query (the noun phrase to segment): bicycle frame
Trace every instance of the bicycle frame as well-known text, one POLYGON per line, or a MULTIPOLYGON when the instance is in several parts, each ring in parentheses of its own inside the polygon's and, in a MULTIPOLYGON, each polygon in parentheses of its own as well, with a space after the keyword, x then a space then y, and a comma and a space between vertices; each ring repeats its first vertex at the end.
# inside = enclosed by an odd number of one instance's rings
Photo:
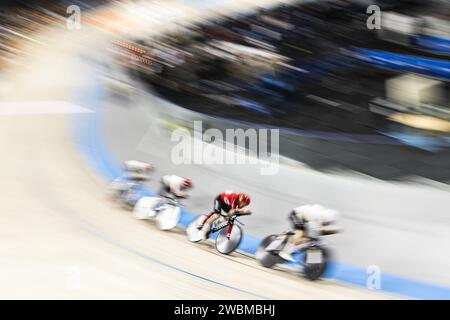
POLYGON ((236 221, 242 224, 242 223, 237 220, 237 216, 232 216, 234 217, 224 217, 228 220, 226 222, 219 225, 211 229, 211 234, 212 234, 223 229, 223 228, 228 227, 227 230, 227 239, 230 239, 231 234, 235 221, 236 221))
MULTIPOLYGON (((296 252, 301 251, 308 248, 316 245, 320 247, 321 243, 320 239, 316 238, 307 238, 307 240, 300 244, 296 246, 296 252)), ((283 247, 289 239, 293 234, 290 234, 290 232, 287 232, 274 235, 278 238, 282 238, 283 240, 283 247)), ((301 260, 297 262, 301 265, 304 266, 304 264, 301 260)))
POLYGON ((211 234, 212 234, 223 229, 223 228, 228 227, 227 232, 227 236, 228 240, 231 234, 231 231, 234 223, 233 223, 230 218, 226 223, 223 223, 211 229, 211 234))

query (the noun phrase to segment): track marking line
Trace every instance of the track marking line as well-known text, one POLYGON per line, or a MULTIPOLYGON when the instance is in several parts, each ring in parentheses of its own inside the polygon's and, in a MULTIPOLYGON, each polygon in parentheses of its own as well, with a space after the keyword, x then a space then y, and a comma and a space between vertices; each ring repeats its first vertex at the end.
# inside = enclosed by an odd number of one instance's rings
POLYGON ((0 115, 6 116, 13 115, 37 115, 41 114, 45 115, 52 114, 62 114, 85 113, 92 113, 93 111, 84 107, 79 106, 65 101, 22 101, 18 102, 14 101, 12 102, 4 102, 0 103, 0 115))

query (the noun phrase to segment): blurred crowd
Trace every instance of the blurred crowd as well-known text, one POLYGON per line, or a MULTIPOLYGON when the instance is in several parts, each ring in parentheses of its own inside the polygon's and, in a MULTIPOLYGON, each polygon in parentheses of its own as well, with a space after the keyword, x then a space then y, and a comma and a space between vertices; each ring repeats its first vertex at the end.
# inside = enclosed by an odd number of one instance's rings
MULTIPOLYGON (((316 54, 323 54, 338 46, 330 41, 329 25, 325 25, 324 20, 334 19, 353 23, 363 14, 356 14, 349 20, 345 19, 352 14, 353 6, 351 2, 339 1, 327 6, 322 3, 312 3, 308 5, 282 6, 274 10, 261 10, 251 15, 224 16, 212 22, 204 22, 187 28, 181 32, 167 35, 159 39, 139 39, 127 42, 142 49, 146 52, 140 55, 151 62, 144 65, 131 61, 129 65, 151 82, 182 92, 206 94, 222 101, 227 100, 231 103, 245 103, 263 112, 266 108, 251 100, 244 95, 262 95, 265 100, 270 99, 276 102, 288 96, 290 91, 296 90, 294 82, 302 81, 308 72, 310 76, 316 76, 321 70, 314 74, 298 67, 301 61, 314 58, 316 54), (286 76, 292 83, 279 79, 286 76)), ((332 34, 339 34, 342 39, 346 34, 334 29, 332 34)), ((342 29, 348 28, 345 23, 336 23, 342 29)))
MULTIPOLYGON (((136 37, 116 44, 121 50, 122 60, 136 74, 169 98, 187 104, 192 100, 192 108, 216 114, 248 119, 266 123, 329 131, 348 131, 354 133, 375 133, 386 120, 369 110, 370 101, 385 94, 385 81, 397 73, 368 66, 352 53, 353 48, 359 47, 392 51, 404 54, 420 54, 426 57, 442 58, 439 53, 419 50, 411 45, 403 46, 396 41, 391 41, 367 28, 367 6, 374 1, 336 1, 313 1, 281 6, 267 10, 261 9, 256 13, 221 17, 212 21, 206 21, 187 27, 182 31, 165 35, 157 39, 136 37)), ((413 16, 428 15, 426 20, 442 21, 448 25, 448 12, 439 8, 448 8, 448 4, 436 2, 434 6, 418 1, 379 1, 382 10, 413 16)), ((425 24, 421 29, 430 31, 430 27, 425 24)), ((443 84, 447 91, 449 85, 443 84)))
MULTIPOLYGON (((450 121, 448 92, 450 76, 448 65, 450 24, 449 4, 445 1, 434 0, 428 2, 409 0, 377 1, 353 0, 330 0, 326 1, 300 1, 254 12, 250 14, 223 15, 209 21, 200 21, 155 38, 141 34, 115 39, 112 44, 117 57, 116 64, 124 66, 169 99, 179 102, 198 111, 287 127, 359 134, 376 134, 392 121, 404 124, 424 123, 424 119, 386 116, 386 110, 398 102, 412 104, 409 113, 436 117, 444 121, 450 121), (385 24, 380 31, 367 28, 367 6, 374 3, 381 7, 385 24), (402 87, 404 96, 414 96, 414 90, 429 90, 415 101, 401 98, 394 90, 402 87), (415 56, 422 59, 412 63, 407 56, 415 56), (384 56, 379 52, 389 52, 396 55, 384 56), (383 101, 392 92, 392 101, 383 101), (411 77, 408 73, 419 73, 420 77, 411 77), (401 71, 399 65, 409 66, 401 71), (397 81, 390 81, 405 74, 397 81), (429 80, 438 78, 437 83, 429 80)), ((36 36, 51 26, 65 26, 68 6, 74 4, 88 10, 113 1, 102 0, 90 1, 58 1, 43 0, 34 2, 10 1, 0 7, 0 71, 25 62, 26 44, 39 42, 36 36)), ((115 14, 101 16, 94 26, 103 26, 106 19, 114 19, 115 14)), ((449 126, 439 121, 439 127, 446 131, 449 126)), ((437 124, 436 120, 433 125, 420 126, 428 130, 437 124)), ((151 13, 143 12, 143 18, 151 13)))
POLYGON ((17 0, 9 0, 0 2, 0 71, 10 70, 13 66, 22 64, 27 53, 26 47, 30 42, 39 43, 36 36, 51 27, 66 27, 67 9, 69 5, 77 5, 82 9, 90 9, 111 2, 106 0, 81 1, 77 0, 72 1, 66 0, 61 0, 57 1, 51 0, 39 0, 35 1, 17 0))
POLYGON ((20 2, 11 2, 6 5, 4 3, 0 8, 0 70, 6 69, 10 66, 18 63, 23 56, 24 52, 24 43, 31 41, 35 41, 35 35, 44 30, 48 25, 62 23, 53 15, 49 12, 56 12, 61 8, 58 8, 58 4, 53 1, 41 1, 45 8, 45 10, 39 5, 28 4, 20 2))

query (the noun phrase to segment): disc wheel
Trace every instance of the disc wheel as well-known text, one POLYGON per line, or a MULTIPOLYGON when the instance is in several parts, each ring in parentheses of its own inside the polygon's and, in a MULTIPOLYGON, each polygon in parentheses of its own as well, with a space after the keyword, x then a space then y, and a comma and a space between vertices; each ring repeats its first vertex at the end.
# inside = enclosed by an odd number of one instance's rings
POLYGON ((156 223, 159 229, 162 230, 170 230, 176 227, 180 219, 180 208, 175 206, 169 206, 168 208, 158 213, 156 217, 156 223))
POLYGON ((263 239, 259 245, 256 254, 256 258, 263 267, 270 268, 274 266, 274 265, 279 263, 283 263, 284 261, 279 255, 274 252, 268 251, 266 251, 266 248, 278 237, 275 235, 270 235, 263 239))
POLYGON ((315 247, 310 247, 303 250, 304 255, 303 262, 304 268, 303 273, 306 278, 312 281, 319 279, 325 272, 327 268, 330 254, 325 248, 318 246, 313 246, 315 247), (318 259, 320 255, 320 262, 313 263, 307 260, 313 257, 310 255, 314 255, 316 257, 313 259, 318 259))
POLYGON ((204 219, 205 219, 205 215, 202 215, 189 224, 186 230, 187 237, 189 241, 194 242, 198 242, 202 240, 202 234, 201 230, 198 230, 198 228, 201 224, 204 219))
POLYGON ((231 230, 230 237, 227 237, 228 227, 226 227, 220 230, 218 235, 216 239, 215 246, 218 252, 225 254, 229 254, 233 252, 237 248, 241 242, 243 233, 241 227, 237 225, 233 225, 231 230))

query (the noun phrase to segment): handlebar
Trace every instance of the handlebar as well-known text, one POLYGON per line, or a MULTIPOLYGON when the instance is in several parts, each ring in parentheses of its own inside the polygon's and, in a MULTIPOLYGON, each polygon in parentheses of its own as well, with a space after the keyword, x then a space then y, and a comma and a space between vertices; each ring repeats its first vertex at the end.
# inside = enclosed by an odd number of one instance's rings
POLYGON ((230 217, 227 213, 223 214, 225 213, 220 213, 220 215, 224 218, 228 220, 233 219, 235 219, 240 216, 251 215, 251 212, 236 212, 236 213, 231 216, 230 217))
POLYGON ((237 216, 241 216, 250 215, 253 213, 249 211, 250 212, 238 212, 234 215, 237 216))
POLYGON ((241 216, 250 215, 251 215, 251 212, 238 212, 240 213, 235 213, 233 216, 229 217, 227 217, 228 220, 234 222, 236 222, 243 226, 246 225, 237 219, 237 218, 241 216))
POLYGON ((337 230, 323 230, 322 232, 321 230, 321 235, 330 235, 339 233, 339 231, 337 230))

